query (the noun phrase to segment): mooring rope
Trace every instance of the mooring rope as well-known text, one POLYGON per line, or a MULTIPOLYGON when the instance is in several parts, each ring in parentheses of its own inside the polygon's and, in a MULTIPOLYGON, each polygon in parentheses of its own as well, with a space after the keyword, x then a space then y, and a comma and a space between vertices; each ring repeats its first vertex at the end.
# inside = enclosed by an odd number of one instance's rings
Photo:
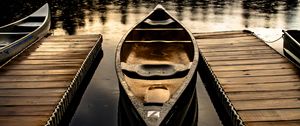
POLYGON ((281 35, 279 38, 272 41, 264 41, 267 43, 272 43, 276 42, 282 38, 283 38, 284 35, 281 35))

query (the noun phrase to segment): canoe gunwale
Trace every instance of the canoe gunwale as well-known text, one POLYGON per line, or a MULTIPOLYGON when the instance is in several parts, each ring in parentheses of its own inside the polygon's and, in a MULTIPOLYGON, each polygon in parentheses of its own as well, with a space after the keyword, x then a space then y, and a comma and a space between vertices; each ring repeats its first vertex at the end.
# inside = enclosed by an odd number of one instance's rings
POLYGON ((181 23, 167 12, 164 8, 158 7, 157 7, 152 11, 144 18, 130 29, 127 32, 122 38, 117 46, 115 57, 116 71, 119 81, 129 98, 132 102, 133 106, 136 108, 140 115, 148 125, 158 125, 164 121, 164 119, 167 115, 171 109, 176 103, 179 98, 189 84, 193 77, 196 73, 197 65, 198 65, 199 55, 198 47, 195 39, 190 31, 181 23), (189 35, 194 48, 194 55, 192 63, 189 71, 183 82, 183 83, 177 90, 170 98, 168 101, 161 106, 160 113, 161 113, 160 117, 157 122, 154 123, 156 124, 151 123, 151 119, 150 121, 146 116, 147 114, 143 112, 146 111, 142 108, 146 107, 139 99, 135 97, 132 91, 130 91, 130 87, 127 84, 121 68, 121 58, 120 54, 122 46, 130 32, 135 28, 141 23, 145 21, 157 8, 162 9, 168 14, 171 19, 180 24, 189 35))

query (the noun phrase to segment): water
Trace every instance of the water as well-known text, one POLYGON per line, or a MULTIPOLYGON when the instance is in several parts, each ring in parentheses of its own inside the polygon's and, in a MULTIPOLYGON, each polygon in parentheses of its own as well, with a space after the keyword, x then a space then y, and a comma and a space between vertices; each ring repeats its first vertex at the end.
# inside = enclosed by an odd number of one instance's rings
MULTIPOLYGON (((102 46, 104 55, 90 82, 83 95, 79 105, 70 121, 70 126, 93 125, 104 125, 110 126, 117 125, 118 102, 119 94, 118 82, 114 67, 115 48, 122 36, 135 24, 146 16, 159 2, 173 15, 178 19, 190 30, 195 33, 200 32, 225 31, 250 29, 267 41, 271 41, 281 37, 281 29, 300 29, 300 17, 299 2, 296 0, 232 0, 163 0, 159 1, 151 0, 60 0, 48 0, 51 8, 52 21, 51 32, 55 35, 101 34, 105 37, 102 46)), ((0 26, 19 19, 31 13, 44 4, 47 0, 34 1, 36 0, 3 0, 0 6, 0 26)), ((199 108, 199 115, 198 124, 202 126, 220 126, 221 124, 199 77, 198 76, 197 88, 199 108)), ((282 40, 269 44, 278 51, 282 53, 282 40)))

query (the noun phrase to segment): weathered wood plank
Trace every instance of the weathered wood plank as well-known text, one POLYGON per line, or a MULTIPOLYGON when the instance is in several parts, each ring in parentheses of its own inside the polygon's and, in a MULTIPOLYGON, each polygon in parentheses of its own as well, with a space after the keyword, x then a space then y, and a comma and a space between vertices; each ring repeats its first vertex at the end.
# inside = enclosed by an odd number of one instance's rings
POLYGON ((231 100, 247 100, 268 99, 275 99, 292 98, 300 98, 300 94, 299 90, 290 90, 286 91, 262 91, 242 92, 226 92, 226 94, 230 99, 231 100))
POLYGON ((87 43, 85 44, 45 44, 38 47, 41 48, 60 48, 65 49, 74 48, 78 49, 79 48, 87 48, 91 49, 94 45, 94 44, 87 43))
POLYGON ((71 35, 73 36, 60 35, 50 36, 44 39, 45 40, 58 39, 62 38, 63 39, 89 39, 90 38, 95 40, 101 36, 99 35, 89 34, 91 35, 71 35))
POLYGON ((215 35, 225 35, 240 34, 244 34, 244 32, 239 30, 235 31, 222 31, 208 32, 201 32, 197 33, 199 32, 193 33, 194 36, 200 36, 215 35))
POLYGON ((220 78, 218 79, 221 84, 243 84, 260 83, 271 83, 275 82, 273 83, 280 82, 293 82, 298 81, 296 82, 300 81, 300 79, 298 75, 289 75, 285 76, 271 76, 255 77, 238 77, 224 78, 220 78))
MULTIPOLYGON (((213 33, 195 34, 200 49, 200 53, 208 64, 216 78, 225 93, 246 126, 300 126, 300 81, 299 70, 285 58, 267 45, 261 40, 257 38, 249 32, 240 32, 226 33, 219 32, 213 33)), ((234 121, 237 120, 231 115, 228 116, 234 121)), ((220 98, 219 100, 224 100, 224 98, 220 98)), ((233 111, 229 109, 224 111, 233 111)))
POLYGON ((231 71, 215 71, 216 76, 219 77, 223 77, 221 78, 228 77, 242 77, 265 76, 269 76, 286 75, 292 75, 299 74, 297 70, 295 69, 274 69, 272 70, 247 70, 231 71))
POLYGON ((53 65, 54 64, 81 64, 83 61, 83 59, 67 59, 69 60, 64 59, 56 60, 57 59, 51 60, 31 60, 27 59, 29 60, 22 60, 16 61, 16 60, 10 64, 16 64, 14 65, 18 64, 18 65, 22 64, 26 65, 25 64, 31 65, 36 64, 46 65, 47 64, 53 65))
POLYGON ((214 42, 205 43, 205 41, 198 41, 198 46, 202 51, 202 49, 211 48, 225 48, 238 47, 253 46, 261 46, 266 44, 264 43, 259 40, 252 39, 254 40, 250 40, 241 42, 233 41, 230 43, 230 41, 226 41, 226 42, 219 44, 221 43, 212 43, 214 42))
POLYGON ((55 108, 55 106, 51 106, 47 105, 39 106, 35 105, 33 106, 1 106, 1 109, 0 116, 50 116, 54 110, 55 108))
POLYGON ((221 66, 230 65, 246 65, 253 64, 251 65, 258 64, 268 64, 279 63, 283 63, 290 62, 286 59, 281 58, 279 59, 269 59, 253 60, 243 60, 227 61, 212 61, 208 63, 212 66, 219 66, 223 65, 221 66))
POLYGON ((58 45, 56 46, 61 45, 86 45, 84 44, 91 45, 95 45, 96 41, 95 43, 96 40, 90 39, 86 39, 88 40, 80 41, 58 41, 60 40, 50 41, 48 40, 47 42, 39 43, 38 46, 53 45, 58 45))
POLYGON ((13 125, 19 126, 45 125, 47 121, 53 113, 55 108, 70 85, 76 74, 93 47, 97 44, 96 41, 100 39, 100 35, 87 35, 82 36, 51 36, 36 43, 17 57, 0 69, 0 125, 8 126, 13 125))
POLYGON ((222 39, 218 38, 220 39, 198 39, 196 40, 197 42, 198 47, 204 47, 204 49, 209 48, 215 47, 222 48, 220 47, 227 48, 231 46, 236 47, 234 46, 238 47, 240 46, 242 47, 248 45, 252 45, 254 46, 266 44, 260 40, 256 39, 234 39, 236 38, 228 39, 222 39))
MULTIPOLYGON (((300 109, 280 109, 276 110, 261 110, 243 111, 239 111, 239 114, 243 120, 243 121, 248 122, 253 122, 272 121, 288 121, 299 120, 300 122, 300 109)), ((300 123, 299 124, 300 126, 300 123)))
POLYGON ((39 49, 38 47, 35 51, 49 52, 53 52, 51 51, 56 52, 61 52, 61 53, 65 52, 80 51, 89 51, 92 49, 88 48, 50 48, 44 47, 46 48, 41 47, 39 49))
POLYGON ((228 71, 245 70, 267 70, 272 69, 270 70, 275 69, 284 69, 295 68, 295 66, 287 62, 287 63, 270 64, 261 64, 251 65, 253 64, 247 65, 242 65, 226 66, 211 66, 214 71, 228 71))
POLYGON ((0 89, 46 89, 61 88, 65 88, 69 86, 70 84, 70 82, 64 81, 58 81, 56 82, 1 82, 0 85, 0 89))
POLYGON ((231 46, 236 47, 243 47, 248 45, 249 46, 258 46, 265 45, 265 43, 260 40, 255 39, 241 40, 235 40, 237 39, 229 41, 227 40, 222 42, 215 40, 216 41, 212 41, 208 39, 200 39, 202 40, 196 39, 198 47, 200 47, 200 49, 211 48, 230 48, 231 46))
POLYGON ((239 111, 240 110, 257 110, 274 109, 296 109, 294 108, 300 109, 300 100, 297 98, 293 98, 289 99, 272 99, 254 100, 231 100, 232 104, 234 105, 235 109, 239 111))
POLYGON ((293 121, 274 121, 258 122, 246 122, 244 123, 248 126, 300 126, 300 120, 297 120, 293 121))
POLYGON ((250 38, 254 36, 247 34, 230 34, 232 35, 225 34, 221 34, 219 35, 195 35, 194 37, 197 39, 213 39, 211 38, 215 39, 219 39, 230 38, 235 38, 244 39, 242 38, 246 39, 244 38, 250 38))
POLYGON ((31 55, 42 55, 40 54, 45 55, 45 54, 52 55, 59 55, 63 53, 65 54, 63 55, 70 54, 87 54, 91 51, 87 50, 77 50, 61 51, 44 51, 46 50, 42 51, 44 50, 37 51, 33 50, 29 51, 31 50, 27 50, 25 51, 21 54, 28 55, 28 53, 31 55))
POLYGON ((279 58, 283 57, 277 54, 261 54, 259 55, 237 55, 229 56, 231 55, 227 56, 211 56, 205 57, 207 61, 218 61, 233 60, 240 60, 255 59, 272 59, 279 58))
POLYGON ((58 55, 63 56, 72 55, 77 55, 75 54, 80 55, 88 54, 90 52, 88 51, 73 51, 65 52, 57 51, 58 52, 49 51, 51 52, 47 51, 40 51, 38 52, 28 52, 30 53, 26 52, 22 53, 21 56, 29 56, 27 55, 34 56, 44 56, 51 55, 49 56, 58 55))
POLYGON ((21 126, 19 125, 26 126, 40 126, 45 125, 47 120, 50 117, 48 116, 0 116, 0 124, 2 124, 6 126, 21 126))
POLYGON ((65 75, 74 75, 76 74, 78 70, 76 69, 58 69, 54 70, 0 70, 0 76, 8 76, 6 75, 14 76, 12 75, 18 76, 22 75, 26 76, 31 75, 41 76, 42 75, 58 75, 56 76, 65 75))
POLYGON ((222 83, 222 86, 224 90, 228 93, 233 92, 253 91, 278 91, 295 90, 300 90, 300 82, 285 82, 281 83, 264 83, 246 84, 230 84, 222 83))
POLYGON ((250 46, 246 47, 242 47, 228 48, 209 48, 203 49, 200 51, 204 53, 207 52, 224 52, 239 51, 243 51, 247 50, 245 51, 252 50, 263 50, 270 49, 270 47, 264 46, 250 46))
POLYGON ((14 76, 10 76, 0 77, 0 82, 28 82, 45 81, 68 81, 72 79, 73 79, 74 76, 72 75, 62 75, 58 76, 16 76, 18 77, 14 76))
POLYGON ((11 96, 56 96, 61 97, 64 93, 66 89, 67 88, 56 88, 46 89, 42 89, 38 88, 40 89, 1 89, 0 92, 0 97, 11 96))
POLYGON ((13 96, 9 97, 0 97, 0 106, 8 106, 12 105, 10 106, 19 105, 52 105, 56 106, 58 102, 61 98, 62 97, 58 97, 56 96, 52 97, 48 96, 49 97, 39 96, 22 97, 18 96, 13 96))
POLYGON ((277 53, 273 50, 253 50, 241 51, 225 52, 201 52, 201 51, 200 49, 200 53, 204 55, 205 57, 216 56, 225 56, 240 55, 251 55, 266 54, 270 54, 277 53))
POLYGON ((50 60, 55 59, 59 60, 64 59, 77 59, 75 60, 83 59, 87 56, 83 54, 75 55, 77 54, 73 54, 73 55, 71 54, 69 55, 60 55, 56 56, 50 55, 35 55, 29 56, 31 55, 27 56, 20 56, 16 59, 19 60, 27 59, 32 60, 50 60))
POLYGON ((2 68, 0 69, 11 70, 38 70, 42 69, 47 70, 68 69, 75 69, 81 66, 80 62, 75 64, 32 64, 34 65, 26 64, 21 64, 9 65, 5 66, 2 68))

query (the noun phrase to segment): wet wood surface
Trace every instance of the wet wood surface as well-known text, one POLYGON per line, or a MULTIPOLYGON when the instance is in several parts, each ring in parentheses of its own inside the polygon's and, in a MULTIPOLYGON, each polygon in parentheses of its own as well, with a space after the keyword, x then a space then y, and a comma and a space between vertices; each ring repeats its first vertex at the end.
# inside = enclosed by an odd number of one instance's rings
POLYGON ((58 103, 70 85, 76 74, 93 48, 101 37, 100 35, 78 35, 74 36, 50 36, 41 40, 33 45, 22 53, 0 68, 0 125, 7 126, 32 126, 45 125, 48 120, 54 111, 58 103))
POLYGON ((199 46, 201 54, 204 58, 215 76, 217 80, 245 125, 250 126, 300 126, 300 81, 299 70, 290 62, 262 41, 250 33, 241 31, 232 31, 230 32, 198 33, 194 34, 199 46))

